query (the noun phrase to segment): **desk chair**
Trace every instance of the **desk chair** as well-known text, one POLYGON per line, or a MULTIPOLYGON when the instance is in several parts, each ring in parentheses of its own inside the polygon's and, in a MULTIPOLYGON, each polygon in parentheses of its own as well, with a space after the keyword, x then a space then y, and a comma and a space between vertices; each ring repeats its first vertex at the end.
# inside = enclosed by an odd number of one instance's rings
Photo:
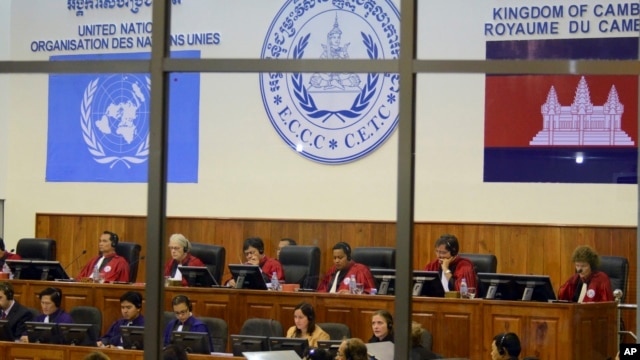
POLYGON ((221 284, 225 265, 226 251, 224 247, 216 245, 197 243, 191 243, 192 247, 190 253, 201 260, 209 270, 217 282, 221 284))
POLYGON ((138 267, 140 259, 141 245, 136 243, 128 242, 118 242, 116 249, 116 254, 126 259, 129 265, 129 282, 135 283, 137 278, 138 267))
POLYGON ((305 246, 298 245, 294 246, 287 246, 281 249, 279 260, 283 267, 286 284, 299 284, 301 288, 305 288, 316 289, 318 284, 320 264, 320 249, 316 246, 305 246))
POLYGON ((396 249, 391 247, 359 247, 352 250, 352 258, 355 262, 360 263, 372 268, 395 269, 395 257, 396 249))
POLYGON ((44 238, 23 238, 18 241, 16 249, 16 253, 26 260, 39 260, 56 261, 56 240, 44 238))
POLYGON ((330 335, 330 340, 342 340, 346 338, 351 338, 351 331, 349 326, 345 324, 341 323, 329 322, 323 323, 317 323, 317 325, 330 335))

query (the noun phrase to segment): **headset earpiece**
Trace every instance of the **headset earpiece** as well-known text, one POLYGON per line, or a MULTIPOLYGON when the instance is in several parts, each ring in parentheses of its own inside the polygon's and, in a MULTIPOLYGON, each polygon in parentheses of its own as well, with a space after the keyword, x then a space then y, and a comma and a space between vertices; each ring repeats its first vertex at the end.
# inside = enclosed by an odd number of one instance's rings
POLYGON ((391 320, 390 319, 387 323, 387 328, 390 330, 394 329, 393 328, 393 321, 391 320))
POLYGON ((502 337, 498 346, 498 351, 500 355, 505 355, 504 343, 507 333, 505 332, 502 337))

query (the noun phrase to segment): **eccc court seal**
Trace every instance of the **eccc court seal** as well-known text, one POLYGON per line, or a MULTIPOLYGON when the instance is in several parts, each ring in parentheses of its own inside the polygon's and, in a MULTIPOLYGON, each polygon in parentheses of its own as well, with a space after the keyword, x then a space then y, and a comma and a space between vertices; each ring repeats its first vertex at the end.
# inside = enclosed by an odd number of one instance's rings
MULTIPOLYGON (((309 159, 326 164, 339 164, 357 160, 378 148, 395 130, 398 120, 399 74, 330 72, 326 73, 260 73, 260 86, 262 100, 271 123, 285 142, 299 153, 309 159)), ((399 55, 399 12, 390 0, 375 1, 371 0, 302 2, 297 0, 288 0, 280 10, 273 21, 266 36, 261 53, 263 59, 396 59, 399 55)))

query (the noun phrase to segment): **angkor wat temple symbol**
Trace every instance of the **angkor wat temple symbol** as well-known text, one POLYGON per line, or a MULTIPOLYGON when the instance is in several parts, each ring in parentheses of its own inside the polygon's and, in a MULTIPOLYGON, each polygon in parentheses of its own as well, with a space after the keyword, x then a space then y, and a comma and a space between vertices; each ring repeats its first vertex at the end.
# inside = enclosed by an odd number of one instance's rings
POLYGON ((612 85, 606 102, 601 106, 594 106, 591 101, 588 85, 584 77, 580 77, 573 103, 569 106, 562 106, 559 102, 555 88, 551 86, 546 102, 540 107, 543 119, 543 128, 528 144, 536 146, 562 145, 617 146, 633 146, 634 142, 621 128, 622 115, 624 111, 624 105, 620 103, 616 87, 612 85))

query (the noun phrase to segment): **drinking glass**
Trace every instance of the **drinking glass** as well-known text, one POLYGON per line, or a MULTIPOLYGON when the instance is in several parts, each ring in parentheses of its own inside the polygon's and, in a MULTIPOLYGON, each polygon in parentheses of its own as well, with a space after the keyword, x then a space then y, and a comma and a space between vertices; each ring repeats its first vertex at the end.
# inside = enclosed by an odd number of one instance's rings
POLYGON ((357 283, 356 285, 355 294, 363 294, 364 290, 364 284, 360 283, 357 283))
POLYGON ((477 288, 472 287, 468 288, 468 298, 470 299, 474 299, 476 295, 476 289, 477 288))

